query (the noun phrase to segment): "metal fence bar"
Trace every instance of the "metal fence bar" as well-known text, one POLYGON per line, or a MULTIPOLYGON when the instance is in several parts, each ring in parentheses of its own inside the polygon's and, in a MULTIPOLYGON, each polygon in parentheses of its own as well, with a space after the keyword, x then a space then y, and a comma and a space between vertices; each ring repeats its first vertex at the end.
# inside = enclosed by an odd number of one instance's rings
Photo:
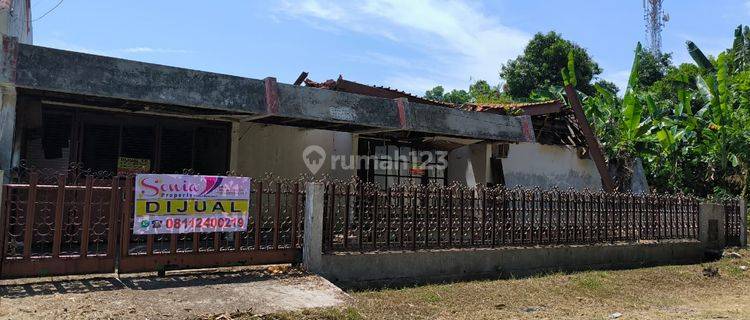
POLYGON ((118 176, 114 176, 111 181, 110 200, 109 215, 107 237, 107 257, 112 258, 116 257, 117 243, 119 233, 118 222, 118 211, 121 201, 119 183, 120 179, 118 176))
MULTIPOLYGON (((0 278, 3 274, 2 271, 3 267, 3 263, 1 263, 5 260, 6 252, 6 244, 9 240, 9 235, 5 233, 8 225, 10 212, 9 211, 10 200, 9 199, 11 195, 10 194, 11 189, 6 186, 0 186, 2 188, 2 192, 0 195, 0 214, 0 278)), ((4 180, 4 174, 2 170, 0 170, 0 181, 4 180)))
POLYGON ((31 257, 32 249, 33 231, 34 227, 36 198, 38 178, 38 173, 32 172, 30 176, 29 183, 26 217, 24 228, 24 243, 23 258, 28 259, 31 257))
POLYGON ((90 231, 91 215, 91 211, 93 192, 92 188, 93 186, 93 176, 88 175, 85 179, 85 184, 86 186, 84 198, 82 225, 81 232, 81 238, 80 253, 81 257, 85 257, 88 255, 88 251, 90 231))
MULTIPOLYGON (((692 204, 693 198, 667 195, 639 195, 568 190, 512 189, 484 187, 473 188, 429 186, 401 186, 385 190, 373 185, 359 182, 352 184, 339 184, 348 191, 353 185, 357 191, 349 197, 349 193, 337 192, 335 187, 328 190, 334 198, 346 198, 347 207, 351 200, 356 206, 354 226, 356 233, 350 238, 345 215, 343 228, 333 230, 333 226, 328 226, 326 232, 335 232, 330 238, 345 245, 333 246, 340 252, 354 249, 346 245, 353 240, 357 251, 392 249, 391 243, 396 240, 398 248, 410 250, 468 247, 472 248, 517 245, 521 246, 625 241, 697 238, 695 224, 698 208, 692 204)), ((727 204, 727 212, 732 213, 735 208, 727 204)))
MULTIPOLYGON (((261 231, 262 217, 261 217, 263 209, 263 181, 259 181, 258 184, 257 198, 257 202, 253 227, 254 225, 254 246, 255 250, 261 250, 261 231)), ((194 250, 194 252, 198 252, 197 241, 193 244, 197 247, 194 250)), ((194 234, 194 240, 198 240, 198 234, 194 234)))
MULTIPOLYGON (((299 182, 295 182, 293 185, 293 203, 292 222, 290 234, 292 241, 292 247, 296 248, 298 244, 297 228, 298 228, 299 203, 299 182)), ((239 233, 235 236, 239 239, 239 233)), ((235 245, 239 248, 239 242, 235 245)))
POLYGON ((54 230, 52 256, 53 258, 57 258, 60 256, 62 240, 62 232, 63 214, 65 202, 64 203, 65 195, 65 175, 59 173, 58 178, 58 187, 56 191, 55 217, 54 222, 54 230))

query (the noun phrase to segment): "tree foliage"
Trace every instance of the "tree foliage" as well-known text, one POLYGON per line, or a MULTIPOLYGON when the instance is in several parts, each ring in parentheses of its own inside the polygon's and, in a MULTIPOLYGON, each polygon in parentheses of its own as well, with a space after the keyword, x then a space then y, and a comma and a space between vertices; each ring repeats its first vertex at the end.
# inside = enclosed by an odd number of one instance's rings
POLYGON ((748 184, 750 177, 750 37, 747 29, 740 26, 735 32, 735 40, 731 48, 713 58, 705 56, 695 43, 687 42, 687 49, 696 64, 683 64, 677 67, 667 64, 660 75, 653 63, 660 60, 644 52, 639 44, 636 49, 631 73, 624 96, 619 98, 601 86, 595 86, 597 93, 583 99, 587 116, 594 125, 610 160, 639 157, 644 159, 651 186, 662 192, 685 192, 703 196, 741 195, 748 200, 748 184))
POLYGON ((560 70, 568 66, 568 54, 572 55, 575 67, 574 71, 577 77, 578 89, 587 94, 594 94, 596 90, 591 83, 595 76, 599 75, 602 71, 598 64, 594 62, 585 49, 574 43, 563 38, 557 32, 550 32, 546 34, 537 33, 527 45, 523 53, 515 59, 510 60, 502 66, 500 76, 505 82, 506 91, 512 98, 521 99, 529 97, 534 90, 563 83, 563 79, 560 70))
POLYGON ((739 195, 750 201, 750 28, 739 26, 734 33, 734 40, 730 47, 716 57, 706 56, 695 43, 688 41, 685 49, 695 62, 672 66, 670 53, 656 56, 637 45, 628 82, 620 97, 614 83, 594 78, 601 70, 582 48, 562 38, 554 32, 535 35, 522 55, 503 66, 501 75, 506 82, 502 90, 481 80, 471 85, 468 90, 453 90, 447 93, 440 85, 426 92, 425 97, 438 100, 460 103, 473 102, 485 103, 519 101, 534 101, 564 98, 563 84, 573 85, 580 91, 586 115, 602 145, 610 165, 620 166, 640 157, 643 161, 650 186, 657 192, 682 192, 704 197, 739 195))
POLYGON ((658 81, 664 78, 671 66, 671 54, 667 53, 664 53, 657 55, 651 51, 643 50, 638 54, 640 55, 639 59, 640 61, 638 73, 639 75, 638 79, 640 87, 649 87, 658 81))
POLYGON ((468 91, 454 89, 449 92, 445 92, 445 89, 441 86, 437 86, 425 92, 424 98, 439 101, 449 102, 454 104, 477 103, 500 103, 513 102, 505 93, 504 95, 499 86, 491 86, 486 80, 478 80, 470 85, 468 91))

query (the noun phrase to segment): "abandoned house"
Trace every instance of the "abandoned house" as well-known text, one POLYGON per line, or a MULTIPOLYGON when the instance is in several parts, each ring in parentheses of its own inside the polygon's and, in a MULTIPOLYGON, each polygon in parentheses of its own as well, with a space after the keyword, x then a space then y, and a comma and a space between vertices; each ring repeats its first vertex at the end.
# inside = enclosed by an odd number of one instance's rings
POLYGON ((222 174, 229 172, 254 177, 270 174, 290 178, 309 174, 303 155, 305 148, 318 145, 323 152, 321 168, 314 175, 343 179, 358 177, 385 187, 400 183, 527 186, 602 189, 604 163, 594 137, 586 138, 585 129, 570 107, 559 101, 504 106, 472 104, 459 106, 425 99, 393 89, 365 85, 341 78, 320 83, 309 80, 304 72, 294 84, 277 83, 274 78, 253 79, 36 46, 32 44, 31 28, 20 15, 5 15, 3 45, 0 60, 0 81, 2 85, 2 106, 0 110, 0 169, 7 170, 20 166, 63 171, 73 162, 87 169, 115 174, 140 172, 222 174), (387 155, 422 153, 443 154, 446 166, 433 166, 418 157, 380 159, 399 163, 384 166, 332 164, 332 157, 368 156, 369 162, 387 155), (416 165, 424 166, 424 170, 410 170, 416 165), (521 111, 509 114, 510 109, 521 111))
POLYGON ((259 80, 184 69, 23 44, 8 36, 3 39, 2 65, 3 91, 1 154, 2 168, 8 170, 22 162, 31 167, 65 170, 70 163, 80 163, 84 168, 115 173, 145 172, 160 173, 178 173, 186 170, 204 174, 222 174, 229 171, 253 177, 269 173, 282 177, 295 177, 308 173, 302 154, 307 146, 318 145, 329 155, 349 155, 382 156, 393 152, 440 151, 446 154, 447 166, 443 168, 428 167, 424 172, 414 172, 397 165, 382 169, 361 165, 355 169, 332 165, 327 157, 317 175, 344 178, 355 176, 385 186, 402 183, 425 183, 478 185, 487 184, 602 189, 601 179, 576 120, 568 107, 558 101, 509 106, 521 110, 522 116, 507 115, 508 105, 472 105, 456 106, 424 99, 394 90, 369 86, 341 79, 325 85, 309 81, 293 85, 277 83, 273 77, 259 80))

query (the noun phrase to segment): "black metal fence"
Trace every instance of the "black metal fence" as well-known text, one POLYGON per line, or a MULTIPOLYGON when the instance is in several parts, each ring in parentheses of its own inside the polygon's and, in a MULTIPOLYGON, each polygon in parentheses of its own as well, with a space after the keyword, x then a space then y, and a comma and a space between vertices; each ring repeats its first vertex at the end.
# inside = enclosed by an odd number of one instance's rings
POLYGON ((383 190, 374 185, 360 182, 326 184, 324 219, 324 252, 347 251, 410 250, 444 248, 460 248, 603 243, 607 242, 673 239, 697 239, 699 232, 699 201, 695 198, 682 195, 642 195, 553 189, 551 190, 493 187, 477 187, 401 186, 383 190))
POLYGON ((743 223, 741 215, 742 214, 741 203, 738 199, 729 199, 723 201, 722 205, 723 205, 725 213, 725 237, 727 246, 740 246, 741 242, 742 228, 748 228, 743 223))

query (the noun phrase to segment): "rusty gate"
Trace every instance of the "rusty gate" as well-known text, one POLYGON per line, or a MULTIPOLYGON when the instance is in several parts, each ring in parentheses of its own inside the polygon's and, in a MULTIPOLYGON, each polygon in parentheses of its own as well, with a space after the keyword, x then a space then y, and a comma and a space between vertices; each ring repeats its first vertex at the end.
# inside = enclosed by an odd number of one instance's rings
POLYGON ((134 176, 115 176, 111 177, 101 174, 50 174, 31 172, 24 178, 4 185, 0 229, 0 278, 97 273, 156 271, 171 269, 300 262, 301 256, 301 235, 304 198, 304 189, 299 181, 253 180, 250 220, 246 231, 225 233, 199 233, 143 236, 132 234, 134 176))

